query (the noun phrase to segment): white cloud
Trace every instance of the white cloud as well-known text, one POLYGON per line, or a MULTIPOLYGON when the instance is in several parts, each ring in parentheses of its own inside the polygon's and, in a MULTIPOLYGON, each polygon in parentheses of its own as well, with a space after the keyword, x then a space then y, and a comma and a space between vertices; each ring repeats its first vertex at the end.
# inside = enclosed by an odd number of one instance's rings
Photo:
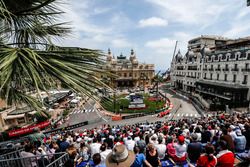
POLYGON ((108 12, 111 11, 111 8, 96 8, 93 10, 93 14, 96 15, 103 14, 108 12))
POLYGON ((216 2, 209 0, 190 0, 186 1, 180 0, 147 0, 148 2, 156 6, 159 13, 159 14, 170 22, 176 22, 188 24, 202 25, 206 24, 210 24, 210 22, 216 20, 222 13, 227 8, 229 11, 231 7, 232 9, 232 2, 228 2, 226 3, 221 0, 217 0, 216 2))
POLYGON ((167 38, 163 38, 159 39, 146 42, 145 46, 155 50, 158 53, 168 53, 169 51, 174 49, 175 43, 177 41, 167 38))
POLYGON ((242 37, 249 36, 250 26, 250 25, 246 24, 240 25, 241 24, 238 24, 234 25, 227 31, 222 35, 226 37, 237 38, 242 37))
POLYGON ((166 26, 168 25, 168 21, 164 19, 157 17, 151 17, 149 18, 140 20, 139 23, 139 27, 147 27, 162 26, 166 26))
POLYGON ((127 41, 128 40, 123 38, 119 38, 117 39, 113 39, 111 42, 112 46, 116 48, 125 48, 132 47, 132 44, 127 41))

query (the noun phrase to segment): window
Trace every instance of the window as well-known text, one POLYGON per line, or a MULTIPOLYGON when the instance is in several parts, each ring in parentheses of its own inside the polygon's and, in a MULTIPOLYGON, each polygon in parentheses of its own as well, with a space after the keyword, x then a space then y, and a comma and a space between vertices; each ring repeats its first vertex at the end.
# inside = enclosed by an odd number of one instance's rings
POLYGON ((206 72, 204 75, 204 79, 206 79, 206 72))
POLYGON ((124 73, 124 77, 127 77, 127 73, 124 73))
POLYGON ((236 63, 234 66, 234 69, 237 69, 238 65, 236 63))
POLYGON ((236 82, 236 77, 237 77, 235 73, 233 76, 233 82, 236 82))
POLYGON ((132 73, 129 73, 129 77, 132 77, 132 73))
POLYGON ((213 76, 212 72, 211 74, 210 72, 210 78, 212 81, 213 76))
POLYGON ((224 81, 227 81, 227 74, 225 74, 224 77, 224 81))
POLYGON ((244 77, 243 84, 247 84, 248 76, 249 75, 244 75, 244 77))
POLYGON ((245 65, 245 69, 248 69, 249 67, 249 63, 246 63, 245 65))
POLYGON ((25 123, 25 119, 23 118, 18 118, 17 120, 18 124, 22 124, 25 123))
POLYGON ((219 80, 219 74, 217 74, 217 80, 219 80))

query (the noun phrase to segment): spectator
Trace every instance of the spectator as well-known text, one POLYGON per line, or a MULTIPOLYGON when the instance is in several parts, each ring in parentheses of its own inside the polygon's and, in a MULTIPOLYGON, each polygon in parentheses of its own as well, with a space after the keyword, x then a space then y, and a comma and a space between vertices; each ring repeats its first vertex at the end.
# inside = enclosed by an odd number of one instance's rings
POLYGON ((128 135, 127 140, 125 140, 125 144, 127 148, 129 151, 133 151, 135 145, 135 141, 131 139, 133 138, 130 136, 129 137, 128 135))
POLYGON ((188 144, 187 150, 188 158, 189 158, 191 163, 195 164, 198 159, 199 158, 202 151, 202 144, 199 142, 197 142, 198 137, 196 133, 193 133, 191 136, 191 142, 192 143, 188 144))
POLYGON ((233 152, 232 152, 227 149, 227 145, 226 141, 222 140, 219 143, 220 152, 218 153, 216 157, 217 157, 217 167, 233 167, 234 165, 234 156, 233 152))
POLYGON ((185 137, 181 135, 178 138, 178 142, 176 146, 175 144, 176 155, 175 153, 174 161, 178 164, 182 165, 186 163, 187 154, 186 150, 187 152, 187 147, 185 143, 185 137))
POLYGON ((240 129, 237 129, 235 133, 236 133, 235 140, 235 151, 239 153, 241 153, 245 151, 246 145, 246 140, 245 136, 243 136, 240 129))
POLYGON ((90 166, 93 167, 106 167, 106 165, 101 163, 101 157, 100 153, 95 153, 92 158, 93 160, 91 164, 90 162, 90 166))
POLYGON ((160 166, 161 165, 160 160, 159 160, 157 151, 153 144, 148 144, 148 146, 146 152, 146 159, 149 163, 151 166, 156 167, 160 166))
POLYGON ((109 154, 113 151, 111 149, 107 149, 107 144, 105 143, 101 145, 100 149, 101 153, 100 153, 102 161, 102 164, 105 164, 107 156, 109 155, 107 154, 109 154))
POLYGON ((67 148, 68 148, 70 144, 66 141, 67 139, 65 136, 59 146, 60 147, 60 151, 63 152, 65 152, 67 148))
POLYGON ((78 151, 78 158, 82 158, 83 161, 88 161, 90 156, 90 155, 89 151, 90 153, 89 149, 84 142, 80 144, 80 147, 78 151))
POLYGON ((68 150, 66 150, 69 155, 69 160, 65 163, 64 167, 74 167, 76 164, 75 157, 76 159, 77 152, 76 148, 72 145, 71 146, 66 149, 68 150))
POLYGON ((140 152, 140 148, 136 146, 134 149, 135 156, 135 160, 133 164, 132 163, 131 167, 143 167, 143 163, 144 164, 148 167, 153 167, 146 159, 145 155, 144 154, 140 152))
POLYGON ((244 130, 242 134, 246 137, 247 145, 246 143, 246 148, 247 150, 250 149, 250 125, 248 124, 247 123, 244 127, 245 130, 244 130))
POLYGON ((165 158, 166 150, 166 145, 162 143, 163 141, 162 137, 159 137, 158 140, 158 144, 155 144, 155 147, 157 151, 159 159, 162 160, 165 158))
POLYGON ((234 143, 232 138, 231 135, 228 134, 228 130, 225 128, 223 128, 222 131, 223 134, 220 138, 220 140, 224 140, 227 144, 227 146, 230 151, 234 151, 234 143))
POLYGON ((90 148, 91 156, 92 158, 94 154, 99 153, 100 153, 100 149, 101 145, 98 141, 97 138, 94 138, 92 143, 90 144, 90 148))
MULTIPOLYGON (((26 146, 25 144, 24 151, 21 151, 20 156, 21 158, 25 158, 35 156, 34 152, 33 154, 34 148, 32 145, 28 144, 26 146)), ((22 161, 22 165, 26 167, 35 167, 37 166, 36 161, 36 159, 34 158, 30 159, 23 159, 22 161)))
POLYGON ((29 134, 29 138, 31 142, 32 143, 33 143, 36 148, 40 147, 44 142, 45 135, 41 132, 39 128, 34 128, 33 132, 34 130, 34 133, 30 135, 29 134))
POLYGON ((197 141, 201 142, 201 134, 202 136, 200 127, 197 126, 195 129, 194 133, 197 134, 197 141))
POLYGON ((106 162, 106 166, 109 167, 130 167, 133 163, 135 159, 135 156, 133 152, 132 151, 128 151, 125 145, 124 145, 118 144, 120 145, 115 145, 112 151, 107 157, 106 162))
POLYGON ((175 155, 176 155, 176 151, 175 148, 176 142, 173 138, 169 138, 169 143, 167 145, 167 154, 170 158, 174 159, 175 155))
POLYGON ((207 127, 206 129, 202 134, 201 139, 201 143, 206 143, 211 142, 211 139, 212 135, 210 131, 211 130, 211 126, 207 127))
POLYGON ((198 158, 196 166, 199 167, 215 167, 217 163, 217 159, 213 154, 215 153, 214 146, 211 144, 207 144, 205 147, 205 154, 203 154, 198 158))
POLYGON ((138 146, 140 150, 140 153, 144 153, 146 148, 146 143, 144 139, 143 140, 143 136, 144 135, 140 134, 140 140, 136 142, 136 146, 138 146))

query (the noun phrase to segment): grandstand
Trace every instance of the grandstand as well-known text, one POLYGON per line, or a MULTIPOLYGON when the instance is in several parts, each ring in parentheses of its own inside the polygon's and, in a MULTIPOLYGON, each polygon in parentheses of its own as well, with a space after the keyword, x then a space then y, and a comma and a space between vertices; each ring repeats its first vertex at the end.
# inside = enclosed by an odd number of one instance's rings
POLYGON ((245 114, 240 114, 230 115, 222 114, 220 115, 207 117, 187 119, 182 119, 164 122, 148 122, 130 125, 116 125, 118 126, 103 125, 90 129, 83 128, 76 131, 63 129, 44 134, 38 130, 36 133, 30 135, 22 140, 17 140, 10 145, 7 141, 1 146, 0 167, 7 167, 15 166, 20 167, 30 167, 37 166, 41 167, 62 166, 70 166, 83 167, 88 165, 93 166, 105 167, 114 166, 112 160, 116 157, 111 157, 116 154, 115 150, 123 150, 122 154, 128 156, 121 159, 114 165, 119 166, 123 165, 135 167, 144 164, 147 166, 197 166, 205 166, 207 162, 212 166, 226 167, 242 165, 246 167, 249 165, 250 155, 249 149, 250 147, 250 131, 249 116, 245 114))

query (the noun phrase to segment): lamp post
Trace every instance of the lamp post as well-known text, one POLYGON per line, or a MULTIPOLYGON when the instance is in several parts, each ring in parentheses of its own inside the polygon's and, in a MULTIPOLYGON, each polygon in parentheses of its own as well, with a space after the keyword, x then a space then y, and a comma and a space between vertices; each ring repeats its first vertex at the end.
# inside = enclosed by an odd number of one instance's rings
POLYGON ((114 90, 113 95, 113 103, 114 107, 113 105, 114 109, 115 114, 117 114, 116 111, 116 90, 114 90))

